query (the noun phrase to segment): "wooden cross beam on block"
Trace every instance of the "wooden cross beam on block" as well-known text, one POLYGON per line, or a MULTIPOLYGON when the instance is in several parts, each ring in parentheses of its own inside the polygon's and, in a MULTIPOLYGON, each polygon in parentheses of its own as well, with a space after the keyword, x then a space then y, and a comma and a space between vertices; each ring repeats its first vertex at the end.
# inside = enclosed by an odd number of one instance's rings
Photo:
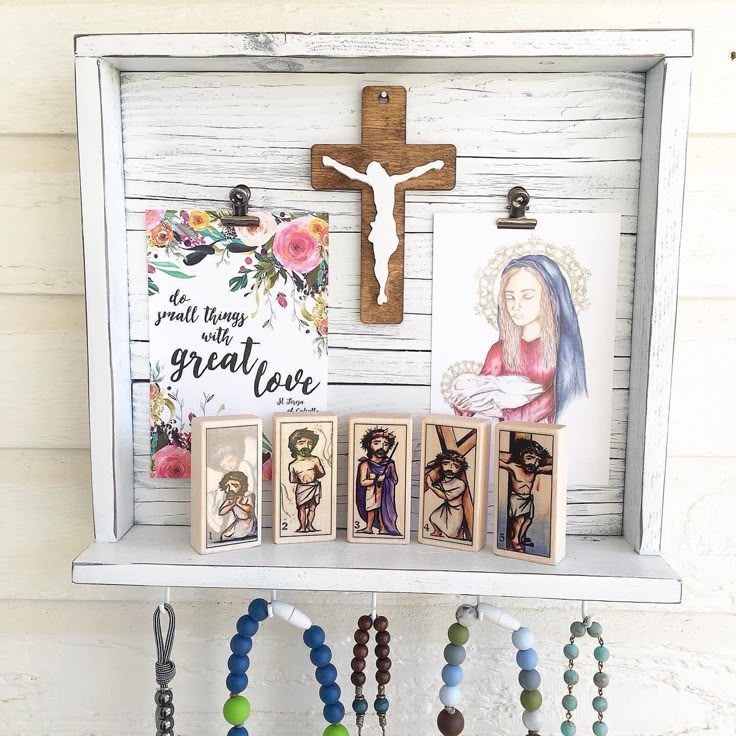
POLYGON ((320 144, 312 146, 311 165, 312 186, 316 189, 357 189, 361 191, 361 255, 360 318, 364 324, 394 324, 403 321, 405 191, 410 190, 449 190, 455 187, 456 151, 454 144, 406 144, 406 89, 398 86, 385 87, 369 86, 362 90, 362 141, 361 145, 343 144, 320 144))
POLYGON ((466 431, 466 428, 457 428, 463 435, 458 439, 455 433, 456 429, 450 426, 442 425, 436 425, 436 429, 440 445, 443 451, 451 450, 456 451, 465 456, 476 446, 477 440, 477 431, 473 429, 466 431))

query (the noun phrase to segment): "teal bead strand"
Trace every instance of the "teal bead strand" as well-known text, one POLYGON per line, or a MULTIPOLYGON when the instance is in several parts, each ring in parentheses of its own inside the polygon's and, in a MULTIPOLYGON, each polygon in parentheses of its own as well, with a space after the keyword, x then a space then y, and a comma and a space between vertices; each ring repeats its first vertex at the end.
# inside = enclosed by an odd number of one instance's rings
POLYGON ((587 617, 582 621, 576 621, 571 624, 569 643, 564 646, 563 653, 568 662, 568 669, 564 672, 563 677, 568 693, 562 699, 562 705, 566 712, 566 717, 559 727, 563 736, 576 736, 576 726, 572 719, 572 712, 577 709, 578 702, 573 693, 573 687, 579 683, 579 673, 574 669, 575 661, 580 653, 575 640, 583 637, 586 632, 593 638, 597 639, 598 645, 594 650, 593 654, 597 664, 597 670, 593 677, 593 683, 598 692, 592 701, 593 708, 598 714, 598 720, 591 725, 594 736, 608 736, 608 726, 603 720, 603 714, 608 710, 608 700, 603 696, 603 691, 609 684, 609 675, 603 671, 604 663, 608 661, 610 653, 602 638, 603 630, 601 625, 597 622, 590 622, 587 617))
MULTIPOLYGON (((563 653, 568 662, 568 669, 564 672, 563 677, 568 693, 562 698, 562 705, 566 712, 565 717, 567 718, 561 724, 560 729, 563 736, 573 736, 576 732, 576 726, 572 718, 572 713, 577 707, 577 700, 573 694, 573 687, 579 682, 579 675, 574 669, 574 661, 579 655, 579 649, 575 642, 576 637, 581 636, 578 632, 579 631, 578 622, 574 622, 570 627, 571 635, 568 643, 563 647, 563 653)), ((584 634, 585 628, 582 623, 580 624, 584 634)))
POLYGON ((593 681, 598 693, 596 697, 593 698, 592 703, 594 709, 598 714, 598 719, 593 725, 592 729, 595 736, 605 736, 608 732, 608 727, 603 720, 603 714, 608 708, 608 700, 603 694, 603 690, 609 685, 609 675, 603 671, 604 662, 608 661, 610 654, 608 649, 605 645, 602 635, 602 626, 596 622, 592 622, 588 628, 588 633, 592 636, 596 636, 599 646, 595 648, 594 655, 598 665, 598 672, 594 673, 593 681))

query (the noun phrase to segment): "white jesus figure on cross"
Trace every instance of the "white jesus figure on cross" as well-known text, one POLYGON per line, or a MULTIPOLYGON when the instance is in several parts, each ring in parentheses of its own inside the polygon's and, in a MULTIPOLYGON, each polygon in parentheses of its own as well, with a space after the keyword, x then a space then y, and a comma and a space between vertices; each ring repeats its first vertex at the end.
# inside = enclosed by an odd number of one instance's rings
POLYGON ((362 173, 327 156, 322 156, 323 165, 334 169, 349 178, 366 184, 372 188, 376 214, 375 220, 369 224, 371 229, 367 239, 372 243, 374 258, 374 272, 379 285, 377 303, 381 305, 389 302, 385 290, 388 274, 388 265, 390 258, 399 246, 399 238, 394 214, 396 185, 418 177, 432 170, 438 170, 444 167, 444 161, 438 160, 417 167, 406 173, 391 176, 379 162, 373 161, 368 164, 366 172, 362 173))

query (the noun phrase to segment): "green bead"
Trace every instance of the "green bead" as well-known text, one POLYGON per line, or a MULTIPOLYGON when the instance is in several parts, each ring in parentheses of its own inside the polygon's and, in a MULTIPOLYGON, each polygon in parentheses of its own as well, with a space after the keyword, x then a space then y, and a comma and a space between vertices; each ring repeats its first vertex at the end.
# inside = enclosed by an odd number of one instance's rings
POLYGON ((563 721, 561 724, 560 729, 563 736, 574 736, 576 732, 576 727, 573 721, 563 721))
POLYGON ((453 623, 448 630, 448 637, 451 643, 460 646, 464 645, 468 642, 470 633, 468 628, 465 627, 458 623, 453 623))
POLYGON ((575 670, 569 669, 563 673, 563 679, 566 685, 570 686, 574 686, 578 684, 579 680, 579 674, 575 670))
POLYGON ((579 655, 579 649, 576 644, 569 643, 563 647, 563 652, 564 656, 569 660, 575 660, 579 655))
POLYGON ((349 732, 346 727, 342 724, 332 724, 327 726, 323 733, 323 736, 349 736, 349 732))
POLYGON ((223 714, 226 721, 232 725, 239 725, 245 722, 249 718, 251 707, 249 701, 243 696, 237 695, 229 698, 225 703, 223 707, 223 714))
POLYGON ((572 635, 578 638, 583 636, 586 632, 586 627, 584 623, 577 621, 572 623, 570 627, 570 631, 572 635))
POLYGON ((608 703, 606 698, 601 696, 597 696, 593 699, 592 703, 594 710, 600 713, 605 712, 608 707, 608 703))
POLYGON ((523 690, 520 696, 520 701, 525 710, 530 711, 540 710, 543 701, 541 693, 537 690, 527 691, 528 690, 523 690))
POLYGON ((608 726, 602 721, 597 721, 593 723, 592 729, 595 736, 607 736, 608 730, 608 726))
POLYGON ((593 681, 596 687, 602 689, 608 686, 609 682, 609 677, 607 673, 601 671, 594 673, 593 681))
POLYGON ((573 711, 578 707, 577 698, 573 695, 567 694, 562 699, 562 704, 563 708, 567 711, 573 711))
POLYGON ((594 651, 594 657, 597 661, 602 663, 606 662, 609 658, 610 654, 608 649, 604 646, 597 646, 594 651))
POLYGON ((596 638, 600 637, 602 634, 602 627, 599 623, 595 622, 591 622, 588 627, 587 631, 590 636, 596 638))

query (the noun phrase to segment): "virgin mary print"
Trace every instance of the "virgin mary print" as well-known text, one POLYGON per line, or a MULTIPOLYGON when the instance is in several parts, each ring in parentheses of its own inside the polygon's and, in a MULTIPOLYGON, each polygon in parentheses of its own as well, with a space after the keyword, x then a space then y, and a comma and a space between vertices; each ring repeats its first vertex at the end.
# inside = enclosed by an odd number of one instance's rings
POLYGON ((571 458, 569 483, 582 486, 607 486, 611 464, 612 432, 619 433, 612 423, 615 332, 620 216, 576 215, 545 215, 533 233, 497 229, 495 219, 485 215, 435 215, 432 320, 432 412, 487 417, 497 422, 507 420, 568 425, 571 458))
POLYGON ((460 374, 452 383, 450 390, 451 404, 456 413, 466 415, 479 414, 505 420, 554 423, 569 402, 581 395, 587 395, 585 356, 579 325, 569 286, 558 264, 547 255, 528 255, 510 260, 502 271, 497 302, 497 320, 499 337, 489 348, 479 374, 460 374))

